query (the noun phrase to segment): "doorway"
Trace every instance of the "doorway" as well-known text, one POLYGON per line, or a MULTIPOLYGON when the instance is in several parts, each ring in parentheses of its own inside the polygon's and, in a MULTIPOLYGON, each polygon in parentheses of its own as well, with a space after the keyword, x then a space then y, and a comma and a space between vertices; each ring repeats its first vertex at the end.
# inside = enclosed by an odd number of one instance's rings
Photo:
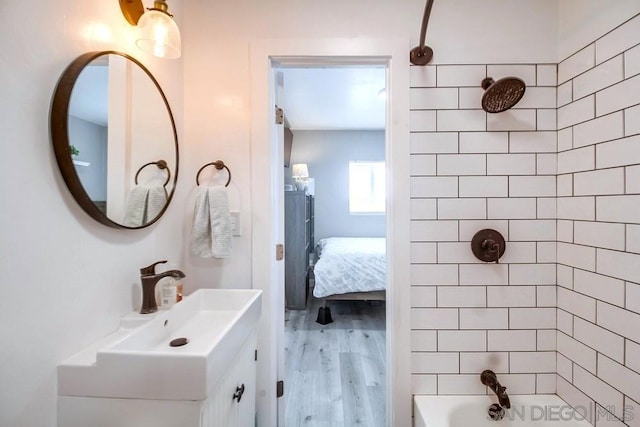
POLYGON ((283 408, 276 394, 278 381, 284 377, 284 326, 283 263, 277 261, 277 244, 283 242, 283 201, 284 175, 282 165, 282 146, 277 144, 279 131, 273 124, 275 100, 274 68, 285 65, 313 66, 382 64, 387 69, 388 107, 386 118, 385 146, 387 163, 387 212, 386 223, 388 268, 387 272, 386 333, 387 399, 387 426, 409 425, 411 418, 409 295, 410 286, 409 265, 409 69, 407 57, 409 40, 331 39, 327 40, 261 40, 251 43, 251 86, 252 102, 251 111, 252 229, 253 256, 252 266, 253 288, 263 289, 263 313, 258 332, 258 426, 284 425, 283 408))
POLYGON ((276 67, 276 103, 283 111, 285 132, 284 169, 285 293, 284 354, 284 417, 286 426, 350 426, 359 424, 374 427, 384 427, 386 416, 386 319, 384 293, 386 288, 385 219, 386 182, 385 177, 386 69, 384 65, 358 65, 344 64, 339 66, 303 67, 276 67))

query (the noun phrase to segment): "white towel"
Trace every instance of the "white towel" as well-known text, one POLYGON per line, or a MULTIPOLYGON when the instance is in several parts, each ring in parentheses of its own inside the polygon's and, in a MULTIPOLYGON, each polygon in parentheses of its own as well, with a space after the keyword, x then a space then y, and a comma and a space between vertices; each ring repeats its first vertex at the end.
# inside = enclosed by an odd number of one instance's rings
POLYGON ((231 219, 228 206, 228 195, 225 187, 219 186, 204 188, 199 190, 196 200, 194 212, 194 220, 192 229, 191 244, 191 248, 193 253, 203 258, 225 258, 231 256, 232 246, 232 240, 231 219))
POLYGON ((164 208, 167 202, 167 195, 165 187, 161 185, 157 185, 149 188, 148 196, 147 200, 145 218, 145 224, 155 219, 160 213, 164 208))
POLYGON ((232 246, 232 239, 231 218, 228 203, 228 197, 226 188, 222 186, 209 187, 209 203, 211 220, 212 240, 212 255, 216 258, 225 258, 231 256, 232 246))
POLYGON ((138 227, 146 224, 157 217, 167 203, 167 196, 165 188, 161 185, 153 186, 136 185, 131 189, 127 203, 123 225, 130 227, 138 227))
POLYGON ((191 246, 192 252, 196 255, 204 258, 211 257, 211 233, 210 220, 209 197, 208 188, 199 188, 199 189, 196 199, 194 211, 194 218, 191 236, 191 246))
POLYGON ((137 185, 132 188, 129 194, 125 211, 125 215, 123 221, 123 225, 130 227, 138 227, 144 224, 145 214, 147 206, 147 200, 149 192, 149 187, 137 185))

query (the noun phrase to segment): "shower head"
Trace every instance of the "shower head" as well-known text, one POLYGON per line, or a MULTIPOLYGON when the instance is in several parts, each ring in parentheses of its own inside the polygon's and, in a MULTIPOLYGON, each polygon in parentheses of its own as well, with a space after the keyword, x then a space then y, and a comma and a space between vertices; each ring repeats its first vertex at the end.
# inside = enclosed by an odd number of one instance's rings
POLYGON ((506 77, 495 81, 490 77, 483 79, 481 85, 485 92, 482 98, 482 109, 489 113, 497 113, 505 111, 511 108, 519 102, 525 92, 526 86, 523 80, 516 77, 506 77))

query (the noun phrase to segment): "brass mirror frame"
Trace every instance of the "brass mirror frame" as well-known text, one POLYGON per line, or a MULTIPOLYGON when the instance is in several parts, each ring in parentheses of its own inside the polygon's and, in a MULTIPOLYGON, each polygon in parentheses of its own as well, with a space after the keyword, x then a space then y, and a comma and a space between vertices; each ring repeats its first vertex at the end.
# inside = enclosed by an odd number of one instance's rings
POLYGON ((136 59, 124 53, 115 51, 97 51, 83 54, 77 58, 65 69, 60 78, 55 89, 52 101, 50 117, 50 128, 52 144, 59 169, 66 184, 75 200, 86 213, 95 220, 102 224, 113 228, 124 229, 139 229, 147 227, 159 220, 167 209, 173 197, 176 188, 179 169, 179 159, 178 138, 174 118, 166 96, 155 78, 147 68, 136 59), (156 217, 143 225, 136 227, 129 227, 112 220, 98 208, 96 204, 91 200, 80 179, 73 163, 70 146, 68 128, 68 115, 72 91, 77 79, 86 66, 99 57, 112 54, 120 56, 134 63, 142 69, 155 85, 166 107, 172 125, 175 148, 175 172, 173 178, 173 186, 164 207, 156 217))

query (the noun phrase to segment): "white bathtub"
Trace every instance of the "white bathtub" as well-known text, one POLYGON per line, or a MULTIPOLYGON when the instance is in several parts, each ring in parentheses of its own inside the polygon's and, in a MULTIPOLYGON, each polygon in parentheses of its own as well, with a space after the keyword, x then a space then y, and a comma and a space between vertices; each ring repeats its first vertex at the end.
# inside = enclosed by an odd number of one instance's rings
POLYGON ((555 395, 516 395, 510 396, 511 406, 502 420, 496 422, 488 417, 488 409, 490 405, 498 402, 494 395, 479 395, 477 396, 414 396, 414 427, 528 427, 556 426, 561 427, 593 427, 584 418, 585 410, 578 414, 564 401, 555 395))

